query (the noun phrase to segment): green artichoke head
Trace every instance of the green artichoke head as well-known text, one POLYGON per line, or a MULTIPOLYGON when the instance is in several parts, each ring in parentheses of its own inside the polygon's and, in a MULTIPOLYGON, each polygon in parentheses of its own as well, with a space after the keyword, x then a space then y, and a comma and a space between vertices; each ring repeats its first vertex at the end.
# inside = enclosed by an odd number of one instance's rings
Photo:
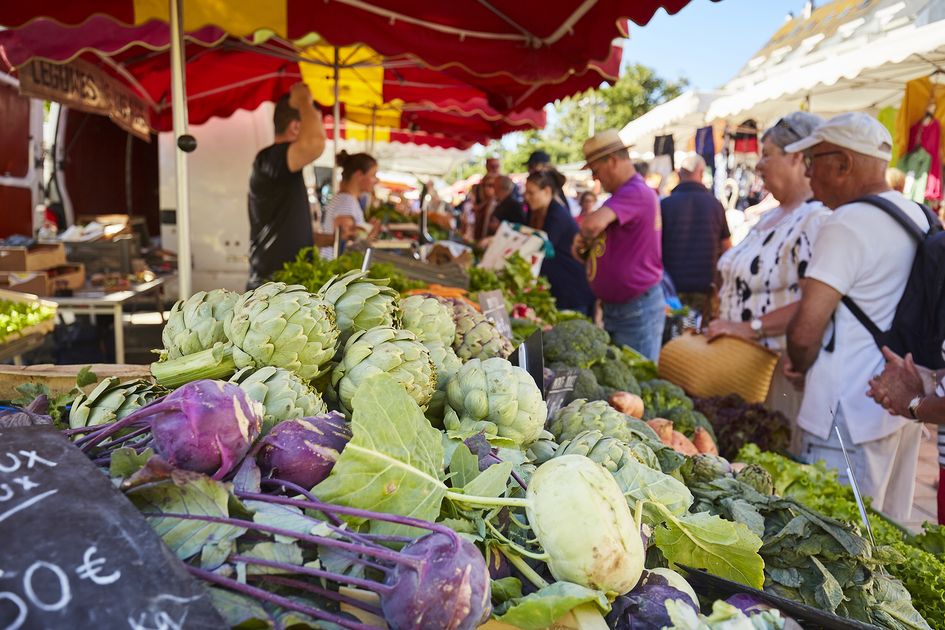
POLYGON ((262 404, 265 409, 261 436, 265 434, 276 424, 284 420, 317 416, 328 412, 327 407, 318 393, 291 371, 281 368, 268 366, 257 369, 246 367, 237 372, 230 380, 241 388, 254 400, 262 404))
POLYGON ((528 447, 527 452, 528 460, 534 464, 539 465, 553 458, 560 445, 554 440, 554 436, 546 430, 542 430, 539 438, 528 447))
POLYGON ((394 327, 398 324, 399 308, 398 292, 388 286, 390 279, 369 278, 367 272, 352 270, 342 275, 331 278, 319 291, 326 301, 334 306, 339 330, 341 334, 339 343, 344 344, 352 333, 377 327, 394 327))
POLYGON ((592 430, 579 433, 572 439, 562 443, 554 456, 561 456, 571 454, 577 454, 585 456, 602 465, 611 472, 615 472, 621 468, 628 459, 639 461, 628 444, 612 437, 606 436, 598 430, 592 430))
POLYGON ((401 300, 400 304, 401 316, 401 327, 414 333, 420 341, 426 344, 435 344, 452 345, 456 334, 456 326, 451 308, 439 300, 421 295, 414 295, 401 300))
POLYGON ((445 410, 446 390, 448 382, 463 365, 462 361, 458 358, 451 346, 440 343, 425 343, 435 367, 437 382, 437 387, 429 403, 426 414, 433 424, 441 429, 445 410))
POLYGON ((732 476, 732 470, 728 461, 721 457, 708 454, 700 454, 695 456, 689 457, 681 467, 680 471, 687 485, 695 483, 709 483, 717 479, 732 476))
POLYGON ((89 394, 82 393, 74 400, 69 417, 70 427, 74 429, 108 423, 122 419, 130 413, 167 393, 164 389, 146 380, 135 380, 121 383, 118 377, 110 377, 102 380, 89 394))
POLYGON ((350 416, 352 398, 362 382, 369 377, 381 373, 387 373, 406 390, 422 409, 426 409, 437 386, 437 374, 429 350, 419 342, 413 332, 387 327, 377 327, 369 330, 354 332, 346 343, 341 359, 332 372, 331 385, 340 408, 346 415, 350 416))
POLYGON ((761 494, 768 496, 773 495, 775 490, 772 476, 765 468, 757 464, 749 464, 739 471, 735 476, 737 480, 751 487, 761 494))
POLYGON ((459 357, 464 360, 475 359, 487 359, 495 357, 504 358, 510 355, 514 349, 510 341, 502 335, 493 323, 474 310, 475 316, 465 317, 457 321, 454 349, 459 357))
POLYGON ((496 357, 484 360, 473 359, 464 364, 447 384, 444 423, 451 436, 464 438, 482 432, 494 445, 521 448, 529 446, 541 437, 547 414, 547 408, 539 389, 530 375, 524 370, 501 358, 496 357))
POLYGON ((556 438, 560 442, 574 439, 580 432, 596 430, 604 435, 628 442, 634 441, 629 417, 613 408, 605 401, 587 401, 583 399, 576 399, 557 413, 549 425, 549 430, 556 438))
POLYGON ((226 320, 224 328, 227 337, 233 345, 233 361, 237 368, 271 366, 284 368, 294 372, 305 381, 314 379, 326 370, 326 366, 335 354, 339 333, 335 320, 334 308, 320 297, 308 292, 303 286, 269 282, 240 296, 233 309, 232 317, 226 320))
POLYGON ((161 358, 172 359, 209 349, 217 342, 225 342, 224 322, 231 313, 240 294, 223 289, 216 289, 209 292, 199 292, 187 299, 176 302, 172 308, 162 332, 162 341, 165 348, 161 358))

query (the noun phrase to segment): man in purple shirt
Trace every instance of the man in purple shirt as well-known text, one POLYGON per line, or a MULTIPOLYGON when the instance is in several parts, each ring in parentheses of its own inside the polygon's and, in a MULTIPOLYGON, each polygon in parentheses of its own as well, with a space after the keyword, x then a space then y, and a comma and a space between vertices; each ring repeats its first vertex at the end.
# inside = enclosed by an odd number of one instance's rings
POLYGON ((589 281, 594 294, 601 300, 604 325, 615 344, 630 346, 656 362, 659 355, 665 318, 665 307, 661 284, 663 273, 661 254, 661 220, 659 198, 635 170, 627 149, 616 130, 607 130, 588 139, 583 147, 588 169, 610 196, 599 209, 586 216, 574 241, 573 250, 575 255, 585 260, 589 281))

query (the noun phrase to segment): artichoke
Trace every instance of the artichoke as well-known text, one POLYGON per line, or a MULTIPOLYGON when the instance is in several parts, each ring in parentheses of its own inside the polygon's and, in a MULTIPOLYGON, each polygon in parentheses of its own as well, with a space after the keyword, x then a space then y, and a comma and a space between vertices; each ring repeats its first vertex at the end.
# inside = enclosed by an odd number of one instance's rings
POLYGON ((559 447, 558 443, 554 441, 554 437, 550 432, 543 430, 538 439, 529 446, 527 452, 528 460, 533 463, 539 465, 553 458, 559 447))
POLYGON ((174 359, 212 348, 216 342, 225 342, 224 321, 230 314, 240 294, 223 289, 217 289, 209 292, 198 292, 186 300, 181 300, 175 303, 171 310, 167 321, 162 332, 162 340, 164 348, 161 359, 174 359))
POLYGON ((367 272, 352 270, 342 275, 333 277, 318 291, 326 301, 334 306, 340 335, 339 344, 343 345, 353 332, 378 327, 396 327, 398 318, 398 293, 388 286, 390 279, 367 278, 367 272))
POLYGON ((484 360, 473 359, 464 364, 447 384, 444 424, 451 434, 466 437, 483 431, 489 441, 498 445, 523 448, 538 440, 542 433, 547 415, 547 407, 535 382, 527 372, 498 357, 484 360))
POLYGON ((152 364, 151 371, 157 381, 164 386, 174 387, 194 380, 230 377, 238 368, 271 366, 284 368, 294 372, 305 381, 312 380, 327 370, 326 365, 334 355, 339 333, 335 321, 334 308, 318 296, 310 293, 303 286, 269 282, 240 296, 234 305, 232 314, 223 324, 228 343, 217 343, 210 349, 176 359, 152 364))
POLYGON ((634 441, 634 437, 630 427, 630 418, 624 414, 614 409, 605 401, 593 401, 589 402, 583 399, 576 399, 557 413, 549 425, 549 430, 560 443, 568 440, 572 440, 579 434, 585 431, 595 430, 599 431, 604 435, 628 442, 634 441))
POLYGON ((437 387, 431 399, 427 409, 427 416, 436 426, 442 426, 443 415, 445 410, 446 388, 449 381, 462 366, 462 362, 456 355, 451 346, 438 343, 426 343, 425 345, 429 351, 436 372, 437 382, 437 387))
POLYGON ((609 471, 613 473, 620 469, 628 459, 639 461, 638 457, 631 449, 627 443, 612 437, 606 436, 601 432, 596 430, 580 432, 572 439, 562 443, 555 453, 555 457, 573 454, 583 455, 602 465, 609 471))
POLYGON ((737 480, 749 486, 758 492, 763 495, 769 496, 774 494, 774 483, 771 474, 763 467, 757 464, 748 464, 734 476, 737 480))
POLYGON ((456 326, 451 308, 439 300, 421 295, 414 295, 401 300, 401 327, 414 333, 420 341, 426 344, 442 344, 448 346, 453 344, 456 333, 456 326))
POLYGON ((687 459, 685 463, 681 466, 680 471, 686 484, 689 485, 696 483, 708 483, 720 478, 732 476, 731 466, 728 461, 721 457, 707 454, 700 454, 687 459))
POLYGON ((99 425, 120 420, 139 408, 148 404, 166 393, 164 389, 144 380, 136 380, 120 383, 118 376, 104 379, 88 394, 81 394, 74 400, 69 416, 70 429, 99 425))
POLYGON ((266 435, 277 423, 285 420, 316 416, 327 413, 327 407, 319 394, 293 373, 282 368, 267 366, 258 369, 244 368, 237 372, 230 380, 246 392, 251 399, 262 404, 265 409, 261 434, 266 435))
POLYGON ((386 327, 378 327, 365 331, 358 331, 351 335, 346 344, 340 361, 332 373, 331 381, 332 389, 342 411, 350 417, 352 399, 359 385, 367 378, 380 373, 389 373, 396 382, 400 383, 422 409, 426 408, 436 390, 437 380, 436 370, 431 358, 430 351, 418 341, 412 332, 386 327))
POLYGON ((495 325, 467 302, 459 299, 435 297, 440 302, 450 306, 453 311, 453 318, 456 325, 456 333, 453 343, 453 347, 459 357, 465 361, 473 358, 486 359, 497 356, 504 358, 510 355, 514 349, 510 341, 500 334, 495 325))

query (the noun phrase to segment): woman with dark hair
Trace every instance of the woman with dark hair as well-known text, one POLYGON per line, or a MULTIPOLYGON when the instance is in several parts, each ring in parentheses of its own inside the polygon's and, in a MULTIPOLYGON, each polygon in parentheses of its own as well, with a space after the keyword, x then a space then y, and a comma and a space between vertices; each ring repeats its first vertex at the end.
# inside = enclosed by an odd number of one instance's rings
POLYGON ((580 225, 585 217, 597 208, 597 196, 592 190, 587 190, 582 193, 579 198, 579 203, 581 210, 580 214, 575 219, 577 224, 580 225))
POLYGON ((555 171, 537 171, 527 177, 524 196, 529 208, 529 227, 545 231, 553 247, 553 255, 549 252, 543 261, 540 274, 548 279, 559 309, 574 310, 593 317, 595 298, 587 281, 584 264, 573 257, 570 248, 579 229, 569 210, 555 198, 555 190, 563 185, 563 177, 555 171))
MULTIPOLYGON (((341 182, 338 190, 324 209, 322 220, 322 232, 333 234, 337 228, 341 230, 341 242, 348 242, 354 239, 359 228, 369 229, 365 221, 364 212, 359 202, 359 196, 372 193, 377 182, 377 160, 367 153, 348 154, 344 149, 335 159, 342 170, 341 182)), ((326 260, 333 258, 333 247, 322 247, 319 255, 326 260)))

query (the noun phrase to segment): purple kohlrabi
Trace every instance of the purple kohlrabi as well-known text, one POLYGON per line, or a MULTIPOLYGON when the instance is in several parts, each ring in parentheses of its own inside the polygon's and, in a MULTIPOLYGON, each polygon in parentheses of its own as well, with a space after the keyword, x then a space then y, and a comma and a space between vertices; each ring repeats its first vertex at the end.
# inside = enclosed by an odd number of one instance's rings
POLYGON ((244 458, 260 432, 264 408, 254 401, 237 385, 222 381, 203 379, 186 384, 160 400, 133 412, 134 422, 144 421, 150 425, 156 452, 173 466, 210 475, 215 479, 222 479, 244 458))
POLYGON ((277 424, 261 441, 257 461, 264 476, 291 482, 309 490, 326 478, 352 435, 350 427, 341 414, 333 411, 323 416, 286 420, 277 424))
POLYGON ((484 623, 491 613, 491 594, 489 574, 482 554, 472 543, 457 536, 449 536, 442 533, 430 533, 402 548, 401 554, 419 560, 415 565, 398 564, 386 581, 391 590, 382 593, 381 606, 385 619, 392 630, 470 630, 484 623))

